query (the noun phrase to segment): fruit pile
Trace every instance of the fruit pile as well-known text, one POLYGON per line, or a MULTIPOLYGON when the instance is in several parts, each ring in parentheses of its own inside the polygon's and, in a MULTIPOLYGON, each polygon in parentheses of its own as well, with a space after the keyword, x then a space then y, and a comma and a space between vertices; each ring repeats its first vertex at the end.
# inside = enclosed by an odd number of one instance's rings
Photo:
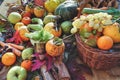
POLYGON ((48 75, 50 72, 52 76, 51 80, 54 80, 53 78, 56 80, 60 80, 65 78, 65 80, 67 80, 66 78, 70 79, 69 73, 68 73, 67 69, 62 61, 61 57, 65 51, 69 51, 69 53, 73 51, 71 51, 75 46, 74 42, 75 40, 74 35, 77 31, 79 33, 82 40, 88 45, 94 47, 96 47, 103 50, 108 50, 112 48, 114 44, 115 43, 119 43, 120 41, 119 24, 113 22, 112 20, 113 16, 107 13, 103 12, 92 14, 84 14, 82 15, 78 18, 74 20, 74 19, 77 15, 78 11, 77 9, 79 6, 78 7, 78 2, 70 0, 44 0, 46 1, 40 0, 33 0, 30 2, 28 2, 21 7, 21 5, 14 5, 9 8, 7 18, 1 15, 4 19, 0 19, 0 27, 1 25, 0 32, 1 32, 0 39, 1 39, 0 44, 1 48, 0 51, 1 55, 0 56, 1 60, 0 65, 0 70, 4 67, 2 66, 10 67, 10 69, 7 73, 7 77, 6 75, 7 80, 31 80, 29 79, 35 80, 43 74, 41 78, 45 78, 49 76, 48 75), (62 75, 62 72, 66 74, 67 75, 62 75), (50 71, 47 74, 46 70, 50 71))
POLYGON ((113 19, 112 15, 111 15, 107 13, 100 12, 98 13, 85 15, 81 15, 80 18, 79 18, 74 21, 73 21, 72 25, 73 23, 73 27, 71 31, 74 30, 73 32, 75 33, 77 32, 79 33, 82 40, 88 45, 94 47, 98 47, 99 49, 106 50, 110 50, 113 46, 114 43, 119 43, 120 41, 119 36, 120 38, 119 27, 119 23, 116 23, 112 21, 112 17, 113 19))

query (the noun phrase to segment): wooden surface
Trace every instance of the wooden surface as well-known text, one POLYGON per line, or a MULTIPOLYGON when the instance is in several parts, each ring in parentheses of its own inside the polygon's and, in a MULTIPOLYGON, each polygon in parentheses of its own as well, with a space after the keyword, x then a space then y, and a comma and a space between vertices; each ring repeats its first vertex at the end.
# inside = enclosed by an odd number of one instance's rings
MULTIPOLYGON (((92 74, 87 73, 84 69, 82 72, 82 73, 86 80, 120 80, 120 66, 118 66, 111 69, 107 70, 101 70, 91 69, 90 67, 90 69, 92 73, 92 74)), ((83 63, 77 55, 76 60, 78 64, 86 65, 84 63, 84 61, 83 63)), ((82 69, 83 68, 79 69, 82 70, 82 69)), ((88 68, 89 68, 89 67, 88 66, 88 68)))
POLYGON ((93 75, 94 76, 90 75, 89 75, 85 73, 84 75, 86 79, 87 80, 120 80, 120 67, 115 67, 115 68, 108 70, 104 70, 106 71, 92 69, 93 75))

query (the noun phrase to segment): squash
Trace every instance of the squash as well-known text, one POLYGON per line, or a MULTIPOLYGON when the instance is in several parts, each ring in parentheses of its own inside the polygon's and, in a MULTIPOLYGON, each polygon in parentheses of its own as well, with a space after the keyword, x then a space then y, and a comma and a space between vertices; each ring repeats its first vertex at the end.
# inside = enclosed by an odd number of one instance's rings
POLYGON ((54 24, 56 23, 50 22, 48 23, 44 26, 44 29, 52 34, 56 37, 57 37, 61 36, 62 32, 62 31, 61 27, 58 28, 56 27, 59 27, 54 24), (57 28, 58 30, 55 29, 57 28))
POLYGON ((25 34, 30 32, 29 31, 27 28, 27 26, 22 26, 21 28, 20 26, 19 32, 20 38, 21 36, 22 41, 28 41, 30 39, 26 37, 25 34))
POLYGON ((53 39, 52 39, 47 42, 45 47, 47 54, 49 54, 51 56, 56 57, 54 56, 59 56, 63 54, 65 47, 64 43, 63 43, 62 39, 61 39, 57 37, 53 39))
POLYGON ((46 2, 44 4, 45 8, 49 13, 53 13, 54 11, 60 3, 64 2, 64 0, 46 0, 46 2))
POLYGON ((73 1, 66 1, 62 3, 55 9, 55 10, 54 14, 57 15, 61 16, 61 19, 64 20, 68 20, 72 19, 76 16, 77 16, 78 11, 77 10, 78 5, 77 2, 73 1))

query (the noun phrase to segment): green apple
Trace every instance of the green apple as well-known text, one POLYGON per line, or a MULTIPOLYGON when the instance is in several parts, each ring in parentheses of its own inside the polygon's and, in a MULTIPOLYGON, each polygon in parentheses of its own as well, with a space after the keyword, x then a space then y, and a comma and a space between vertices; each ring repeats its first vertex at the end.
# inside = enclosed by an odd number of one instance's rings
POLYGON ((72 28, 73 28, 72 23, 71 21, 65 21, 61 23, 61 27, 62 29, 65 34, 69 34, 72 28))
POLYGON ((26 80, 27 74, 27 72, 23 67, 19 66, 15 66, 13 67, 8 71, 7 76, 7 80, 26 80))
POLYGON ((12 23, 15 24, 21 20, 22 18, 21 14, 17 12, 11 12, 8 16, 9 23, 10 22, 12 23))
POLYGON ((22 58, 23 60, 27 59, 31 59, 32 57, 33 52, 33 48, 27 48, 23 50, 22 53, 22 58))

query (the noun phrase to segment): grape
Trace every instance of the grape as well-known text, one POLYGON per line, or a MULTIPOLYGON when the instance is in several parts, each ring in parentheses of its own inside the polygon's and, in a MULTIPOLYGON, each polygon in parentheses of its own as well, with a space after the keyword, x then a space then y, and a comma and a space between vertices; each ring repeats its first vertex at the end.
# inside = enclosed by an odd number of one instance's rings
POLYGON ((93 28, 96 29, 98 29, 100 27, 99 24, 94 24, 93 28))
POLYGON ((110 20, 112 19, 112 15, 107 15, 107 19, 111 19, 110 20))
POLYGON ((74 34, 77 32, 77 28, 75 27, 71 29, 71 33, 74 34))
POLYGON ((94 20, 94 18, 92 14, 90 14, 86 17, 88 21, 90 20, 94 20))
POLYGON ((101 28, 100 26, 98 29, 98 32, 102 32, 103 30, 102 26, 101 28))
POLYGON ((94 26, 94 21, 92 20, 90 21, 89 22, 89 26, 92 27, 94 26))
POLYGON ((85 25, 85 21, 79 20, 81 19, 77 19, 72 23, 73 27, 80 28, 80 25, 81 27, 84 23, 85 25))
POLYGON ((85 21, 86 20, 86 16, 82 15, 81 17, 80 15, 80 20, 85 21))

